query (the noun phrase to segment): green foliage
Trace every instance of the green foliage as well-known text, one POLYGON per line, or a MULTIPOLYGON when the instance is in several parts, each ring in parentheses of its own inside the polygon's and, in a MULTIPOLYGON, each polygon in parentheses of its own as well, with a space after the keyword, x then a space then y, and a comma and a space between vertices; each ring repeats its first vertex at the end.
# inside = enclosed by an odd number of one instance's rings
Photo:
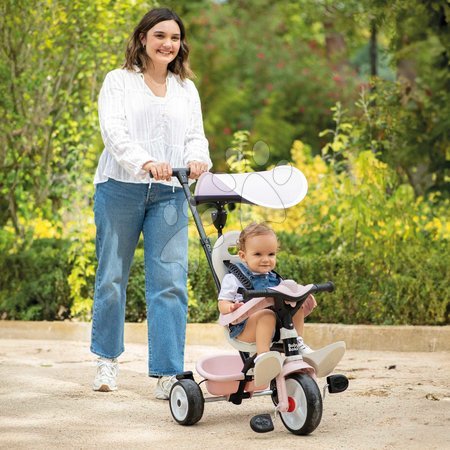
MULTIPOLYGON (((370 147, 382 152, 384 161, 404 173, 418 194, 434 189, 449 189, 444 167, 448 164, 449 94, 449 5, 445 0, 348 1, 337 3, 331 0, 318 2, 313 0, 274 2, 267 0, 212 2, 207 0, 173 1, 167 3, 181 14, 187 26, 192 63, 201 93, 207 134, 210 141, 216 171, 227 169, 224 156, 236 130, 250 130, 250 146, 262 141, 270 151, 264 163, 257 163, 257 169, 288 159, 293 139, 302 139, 316 155, 325 142, 317 131, 331 126, 329 107, 338 101, 353 114, 358 87, 369 82, 360 67, 367 62, 354 56, 367 49, 371 24, 377 24, 379 47, 389 53, 390 74, 397 73, 404 78, 409 67, 409 85, 376 82, 376 99, 370 99, 370 126, 366 131, 377 144, 370 147)), ((29 237, 30 222, 37 216, 58 224, 69 205, 87 203, 90 194, 89 187, 97 159, 102 147, 96 116, 96 99, 105 72, 121 65, 125 42, 137 21, 155 2, 94 0, 4 0, 0 6, 0 25, 4 37, 0 52, 0 168, 0 224, 12 226, 20 239, 29 237)))
MULTIPOLYGON (((290 161, 304 172, 309 184, 309 194, 299 206, 279 214, 240 205, 229 217, 229 228, 240 228, 246 221, 265 219, 274 223, 287 254, 280 255, 280 272, 306 282, 334 279, 338 291, 322 296, 311 320, 337 322, 433 324, 448 323, 449 275, 445 263, 449 248, 448 201, 449 183, 448 174, 450 114, 449 27, 450 8, 446 0, 305 1, 231 0, 225 2, 170 0, 167 4, 181 14, 187 27, 192 65, 201 94, 206 130, 216 171, 257 171, 283 160, 290 161), (378 78, 368 79, 369 43, 375 29, 378 47, 378 78)), ((125 42, 140 17, 155 3, 130 0, 4 0, 0 5, 0 26, 3 38, 0 62, 0 185, 0 313, 4 318, 61 319, 68 317, 90 319, 95 275, 94 236, 91 211, 92 181, 96 161, 103 147, 97 125, 96 98, 105 73, 121 65, 125 42)), ((213 321, 218 317, 215 288, 205 258, 190 247, 189 321, 213 321)), ((136 254, 128 289, 127 321, 145 320, 143 261, 140 247, 136 254)))
POLYGON ((367 253, 315 256, 294 256, 283 251, 279 258, 279 271, 284 277, 303 281, 303 284, 323 282, 331 280, 336 284, 336 291, 317 296, 318 306, 308 320, 313 322, 354 324, 411 325, 443 325, 449 323, 448 299, 450 298, 450 288, 445 279, 449 277, 448 266, 445 262, 445 253, 449 248, 433 249, 425 254, 421 247, 407 244, 384 260, 372 261, 367 253))
POLYGON ((231 147, 227 150, 227 163, 229 167, 231 172, 247 172, 252 170, 251 167, 253 152, 254 151, 250 148, 249 141, 250 132, 246 130, 241 130, 233 133, 233 139, 231 143, 231 147))
POLYGON ((68 261, 68 250, 69 244, 66 240, 54 239, 35 240, 31 246, 18 252, 0 252, 0 270, 2 274, 0 281, 0 315, 3 319, 20 320, 62 320, 69 317, 71 304, 69 293, 69 287, 67 283, 67 275, 70 270, 70 265, 68 261))
POLYGON ((71 265, 71 270, 67 277, 67 281, 70 291, 70 297, 72 301, 71 312, 71 316, 81 318, 85 320, 90 318, 93 301, 94 291, 94 283, 95 271, 97 266, 95 258, 95 244, 90 240, 88 236, 78 233, 79 238, 71 243, 68 253, 68 258, 71 265))
POLYGON ((138 8, 133 0, 124 0, 119 2, 78 0, 4 0, 0 6, 0 25, 4 42, 0 49, 0 165, 0 226, 11 222, 17 235, 23 238, 27 232, 26 222, 40 215, 55 222, 59 219, 63 208, 69 206, 84 191, 83 187, 91 180, 99 145, 96 104, 100 84, 107 71, 121 64, 119 57, 132 24, 150 6, 142 2, 138 8))
POLYGON ((286 230, 298 230, 305 251, 335 252, 352 251, 356 253, 360 252, 380 258, 397 251, 398 246, 405 242, 426 247, 441 242, 447 243, 450 237, 448 229, 448 199, 438 193, 431 194, 426 197, 417 197, 411 187, 400 173, 394 171, 376 155, 373 148, 377 145, 366 131, 367 124, 364 119, 346 119, 338 105, 335 109, 336 129, 325 132, 331 135, 331 140, 323 149, 324 159, 312 156, 310 149, 301 142, 295 142, 292 152, 294 163, 304 172, 309 183, 309 192, 304 202, 289 213, 289 218, 282 228, 286 230))
POLYGON ((217 4, 205 2, 203 10, 196 8, 187 18, 192 49, 193 66, 197 69, 205 114, 205 127, 210 138, 216 170, 224 170, 224 151, 229 148, 235 130, 250 130, 250 142, 264 141, 270 149, 270 164, 289 159, 288 149, 294 139, 300 139, 311 147, 314 154, 326 143, 317 132, 332 125, 329 109, 337 100, 353 115, 358 113, 354 105, 359 89, 372 83, 371 92, 377 98, 370 98, 368 139, 378 143, 365 148, 383 152, 383 159, 393 168, 402 172, 419 195, 430 189, 448 190, 448 181, 444 172, 448 166, 449 92, 449 5, 445 0, 426 1, 349 1, 337 3, 331 0, 319 2, 313 0, 276 2, 253 0, 248 2, 230 1, 217 4), (370 32, 374 25, 377 33, 378 69, 379 79, 370 81, 368 73, 370 32))
MULTIPOLYGON (((382 259, 377 252, 348 252, 316 254, 304 250, 302 237, 289 233, 279 233, 282 251, 279 255, 277 270, 287 279, 293 279, 305 284, 333 280, 337 286, 335 292, 318 296, 318 307, 308 320, 312 322, 341 323, 436 325, 448 324, 450 289, 448 281, 450 275, 446 257, 450 249, 446 243, 424 247, 418 243, 405 242, 396 247, 396 252, 388 252, 382 259)), ((77 316, 85 319, 90 317, 92 300, 84 302, 69 296, 68 274, 74 271, 70 263, 70 243, 64 240, 50 239, 35 240, 32 247, 19 253, 3 252, 0 265, 3 275, 0 284, 0 314, 3 319, 26 320, 60 320, 77 316)), ((189 273, 189 322, 214 322, 218 318, 217 291, 208 265, 203 255, 189 273)), ((137 248, 127 292, 126 321, 139 322, 146 320, 145 283, 142 248, 137 248)), ((86 286, 92 291, 94 284, 94 276, 88 272, 85 277, 86 286)))
MULTIPOLYGON (((446 245, 426 251, 419 245, 405 244, 394 253, 382 260, 371 260, 369 255, 361 253, 357 254, 350 253, 317 255, 302 252, 301 241, 296 242, 296 235, 289 234, 288 240, 282 233, 280 240, 283 251, 279 254, 277 270, 287 279, 294 279, 303 284, 324 282, 330 280, 334 281, 336 289, 332 294, 326 293, 317 296, 318 306, 308 320, 310 322, 354 324, 413 325, 440 325, 449 324, 449 309, 450 287, 447 281, 450 274, 445 257, 449 249, 446 245)), ((189 321, 194 322, 214 322, 218 319, 217 295, 207 263, 204 259, 195 272, 190 274, 191 284, 198 303, 189 309, 189 321)))
POLYGON ((129 283, 127 289, 127 296, 126 319, 127 321, 136 322, 141 322, 146 320, 145 282, 144 265, 144 254, 142 248, 138 248, 136 251, 130 275, 129 283))
MULTIPOLYGON (((410 185, 403 183, 402 178, 376 156, 371 146, 377 144, 366 138, 366 121, 349 119, 338 103, 334 110, 335 128, 323 132, 331 141, 323 148, 323 158, 313 155, 311 149, 299 141, 295 142, 292 151, 293 162, 305 173, 309 183, 309 194, 302 203, 288 211, 284 221, 274 222, 280 237, 282 252, 279 257, 278 268, 285 278, 292 278, 304 283, 333 280, 337 287, 335 293, 319 296, 319 306, 309 320, 323 322, 387 324, 447 324, 450 298, 449 271, 446 257, 449 251, 448 200, 436 193, 417 198, 410 185)), ((2 246, 4 281, 1 288, 1 313, 8 318, 58 318, 74 316, 86 319, 90 317, 95 264, 92 237, 81 234, 68 246, 66 242, 45 239, 35 240, 35 246, 24 252, 18 251, 11 234, 4 231, 0 235, 2 246), (22 282, 28 272, 32 274, 30 282, 22 282), (62 298, 70 291, 72 302, 62 298), (55 250, 55 245, 63 245, 64 251, 55 250), (41 254, 44 262, 37 261, 41 254), (43 282, 46 289, 39 289, 43 282)), ((199 248, 190 243, 189 299, 189 322, 208 322, 217 320, 217 292, 207 263, 199 248)), ((127 320, 140 321, 145 320, 145 286, 142 248, 137 248, 128 289, 127 320)), ((248 132, 235 134, 229 165, 244 170, 253 155, 248 142, 248 132)), ((242 219, 242 210, 230 214, 230 227, 240 227, 236 214, 242 219)))
POLYGON ((300 6, 294 2, 274 2, 267 0, 252 0, 245 2, 233 1, 206 5, 202 11, 187 17, 192 53, 193 67, 197 72, 205 119, 205 128, 213 149, 218 149, 212 154, 216 168, 224 170, 224 152, 230 145, 233 132, 237 130, 250 130, 253 142, 264 141, 270 148, 270 163, 289 159, 288 151, 293 139, 301 137, 316 146, 320 143, 316 132, 329 124, 329 108, 337 99, 337 90, 342 101, 351 104, 355 96, 355 87, 360 82, 352 67, 342 64, 337 75, 337 66, 327 55, 326 38, 328 33, 322 20, 327 11, 319 5, 300 6))
POLYGON ((189 305, 188 317, 188 321, 191 322, 207 323, 216 321, 218 317, 217 294, 218 294, 211 273, 211 271, 205 257, 204 256, 200 258, 199 262, 194 271, 190 270, 189 275, 190 284, 195 301, 189 305))
POLYGON ((351 118, 353 122, 358 123, 358 137, 354 132, 350 138, 356 143, 380 155, 381 160, 385 161, 390 167, 395 168, 402 181, 411 185, 417 195, 423 195, 432 191, 450 192, 450 185, 446 174, 450 149, 450 139, 448 133, 450 126, 450 95, 444 86, 450 82, 450 77, 443 77, 442 73, 435 78, 432 85, 423 80, 417 80, 417 85, 413 90, 401 83, 393 83, 380 80, 374 81, 371 95, 363 92, 357 104, 361 112, 358 122, 351 118))

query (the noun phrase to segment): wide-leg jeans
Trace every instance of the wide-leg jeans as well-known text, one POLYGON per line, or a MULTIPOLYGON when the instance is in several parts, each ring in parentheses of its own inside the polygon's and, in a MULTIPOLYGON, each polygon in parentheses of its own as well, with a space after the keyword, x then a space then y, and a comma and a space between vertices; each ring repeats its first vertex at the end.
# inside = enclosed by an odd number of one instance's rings
POLYGON ((125 183, 108 178, 108 182, 96 184, 94 208, 96 228, 96 251, 98 262, 95 285, 92 330, 91 351, 100 357, 117 358, 124 350, 124 328, 127 284, 134 253, 142 231, 144 239, 145 281, 148 333, 148 372, 150 376, 174 375, 183 371, 187 310, 187 261, 188 227, 187 205, 183 190, 158 183, 146 184, 125 183))

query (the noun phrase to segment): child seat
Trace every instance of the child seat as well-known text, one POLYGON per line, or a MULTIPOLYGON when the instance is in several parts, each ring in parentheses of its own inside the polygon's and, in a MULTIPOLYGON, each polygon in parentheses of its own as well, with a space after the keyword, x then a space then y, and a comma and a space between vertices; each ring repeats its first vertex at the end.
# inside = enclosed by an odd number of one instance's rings
MULTIPOLYGON (((237 255, 236 251, 230 252, 231 248, 237 249, 237 242, 241 231, 229 231, 218 238, 212 250, 212 261, 215 272, 221 282, 223 278, 228 272, 227 268, 224 261, 228 261, 232 263, 240 262, 239 256, 237 255)), ((224 327, 227 340, 233 347, 239 351, 252 354, 256 353, 256 344, 243 342, 229 336, 229 332, 227 327, 224 327)))

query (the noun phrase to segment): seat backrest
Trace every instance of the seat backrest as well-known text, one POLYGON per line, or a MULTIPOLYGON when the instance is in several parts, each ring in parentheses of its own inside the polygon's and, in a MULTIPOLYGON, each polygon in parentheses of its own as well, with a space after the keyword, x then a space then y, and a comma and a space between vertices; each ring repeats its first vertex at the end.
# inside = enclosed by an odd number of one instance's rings
MULTIPOLYGON (((223 277, 229 272, 223 261, 229 260, 230 262, 235 263, 240 262, 239 255, 230 253, 231 248, 237 249, 237 242, 241 231, 229 231, 218 238, 212 250, 212 260, 214 269, 218 277, 220 282, 222 282, 223 277)), ((225 334, 230 344, 240 352, 246 352, 252 354, 256 353, 256 345, 252 343, 241 342, 236 339, 229 338, 229 332, 228 327, 224 327, 225 334)))
POLYGON ((233 263, 240 262, 239 255, 230 253, 230 248, 237 248, 237 242, 241 231, 229 231, 218 238, 214 245, 212 252, 212 259, 214 270, 218 277, 220 282, 221 282, 223 278, 228 271, 223 261, 228 260, 233 263))

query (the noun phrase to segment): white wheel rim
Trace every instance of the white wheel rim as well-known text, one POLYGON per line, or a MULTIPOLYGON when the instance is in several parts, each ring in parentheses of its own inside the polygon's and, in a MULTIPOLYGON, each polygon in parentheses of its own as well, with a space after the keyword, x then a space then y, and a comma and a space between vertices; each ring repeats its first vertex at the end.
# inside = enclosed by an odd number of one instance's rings
POLYGON ((305 394, 301 384, 293 379, 286 379, 286 388, 288 397, 292 397, 295 402, 295 410, 292 412, 282 412, 281 415, 286 426, 287 426, 291 429, 298 430, 303 427, 306 420, 307 414, 307 402, 305 394))
POLYGON ((180 421, 183 421, 186 417, 188 413, 188 399, 185 391, 181 385, 177 385, 173 387, 170 397, 171 410, 175 418, 180 421))

